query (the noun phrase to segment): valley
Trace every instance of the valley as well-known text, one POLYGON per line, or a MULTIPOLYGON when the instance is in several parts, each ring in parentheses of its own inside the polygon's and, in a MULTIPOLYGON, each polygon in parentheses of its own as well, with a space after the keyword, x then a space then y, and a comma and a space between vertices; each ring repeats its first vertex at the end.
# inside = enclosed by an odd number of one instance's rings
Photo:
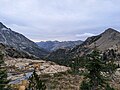
MULTIPOLYGON (((109 70, 111 67, 113 71, 114 69, 114 72, 110 71, 113 73, 109 76, 110 80, 109 79, 108 84, 118 90, 120 89, 120 66, 119 68, 120 62, 120 32, 114 29, 110 28, 106 29, 105 31, 100 34, 95 36, 89 37, 84 41, 79 40, 77 41, 65 41, 61 42, 57 41, 49 41, 36 43, 28 39, 28 38, 21 34, 13 31, 9 28, 7 28, 4 24, 0 23, 0 41, 1 61, 3 57, 3 62, 5 63, 4 67, 6 68, 7 80, 10 80, 8 84, 6 84, 12 88, 12 90, 21 90, 20 87, 23 87, 29 90, 30 78, 35 79, 33 77, 34 72, 36 73, 41 81, 42 82, 43 81, 46 87, 46 90, 80 90, 80 86, 85 79, 84 71, 85 72, 90 73, 87 71, 86 66, 91 59, 92 58, 88 58, 91 53, 98 50, 99 52, 99 57, 103 57, 99 60, 103 60, 101 64, 100 63, 100 67, 102 63, 105 68, 105 65, 108 65, 107 70, 108 70, 107 74, 102 72, 99 72, 99 69, 98 72, 105 77, 106 77, 109 72, 109 70), (4 57, 1 56, 4 55, 4 57)), ((97 66, 92 68, 93 70, 98 66, 100 62, 97 62, 97 66)), ((33 83, 37 84, 34 79, 32 84, 33 83)))

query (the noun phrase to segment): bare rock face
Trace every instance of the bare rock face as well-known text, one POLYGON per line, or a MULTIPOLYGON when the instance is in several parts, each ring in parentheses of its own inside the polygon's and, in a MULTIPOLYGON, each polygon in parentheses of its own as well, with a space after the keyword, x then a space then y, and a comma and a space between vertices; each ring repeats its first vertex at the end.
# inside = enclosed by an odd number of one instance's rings
POLYGON ((8 28, 0 22, 0 43, 10 46, 11 46, 17 49, 17 50, 21 50, 22 51, 27 52, 41 58, 45 56, 47 53, 45 50, 39 47, 38 46, 37 44, 27 38, 21 34, 13 31, 9 28, 8 28))
POLYGON ((9 57, 5 59, 5 62, 8 68, 8 79, 11 79, 10 85, 11 84, 19 83, 20 81, 28 79, 30 77, 36 67, 36 70, 38 75, 45 74, 52 74, 61 72, 65 72, 71 69, 69 68, 71 67, 62 66, 57 64, 53 62, 41 60, 36 60, 21 58, 13 58, 9 57))

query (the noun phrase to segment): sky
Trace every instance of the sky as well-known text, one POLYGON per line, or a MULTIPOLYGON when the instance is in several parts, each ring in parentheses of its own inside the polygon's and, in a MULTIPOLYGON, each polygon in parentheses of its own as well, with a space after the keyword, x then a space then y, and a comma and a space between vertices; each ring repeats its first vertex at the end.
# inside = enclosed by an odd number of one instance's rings
POLYGON ((41 41, 54 40, 65 41, 84 40, 88 37, 93 36, 99 34, 108 28, 113 28, 119 31, 120 31, 120 0, 0 0, 0 22, 4 23, 7 27, 11 28, 14 31, 21 33, 30 39, 36 42, 41 41))

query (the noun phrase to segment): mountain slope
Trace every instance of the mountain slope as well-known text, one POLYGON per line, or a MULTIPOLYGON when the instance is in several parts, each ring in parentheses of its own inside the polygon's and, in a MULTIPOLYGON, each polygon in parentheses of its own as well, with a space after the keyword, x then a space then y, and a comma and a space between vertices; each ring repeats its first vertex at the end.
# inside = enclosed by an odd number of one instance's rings
POLYGON ((120 51, 120 32, 117 31, 111 28, 109 28, 102 33, 96 36, 89 37, 89 38, 84 41, 86 42, 84 42, 80 45, 72 49, 69 54, 71 57, 71 55, 75 57, 81 56, 88 53, 92 50, 93 50, 93 49, 96 45, 97 49, 101 50, 99 51, 104 51, 112 48, 113 49, 117 49, 119 53, 120 51))
POLYGON ((18 33, 13 31, 9 28, 8 28, 4 25, 1 23, 0 24, 0 43, 2 43, 9 46, 15 47, 17 50, 21 50, 22 51, 27 52, 41 58, 45 56, 47 53, 45 50, 39 47, 38 46, 38 45, 27 38, 21 34, 18 33))
POLYGON ((73 48, 77 45, 79 45, 84 41, 79 40, 77 41, 65 41, 61 42, 57 41, 51 41, 41 42, 37 42, 38 46, 39 46, 49 51, 54 51, 58 49, 69 49, 73 48))
POLYGON ((34 55, 30 54, 29 53, 18 50, 16 48, 6 45, 5 45, 1 43, 0 44, 0 51, 2 51, 4 53, 5 57, 9 57, 18 58, 22 58, 35 59, 40 59, 34 55))
POLYGON ((54 62, 56 60, 60 62, 62 62, 59 60, 67 60, 82 56, 92 51, 95 46, 101 51, 104 51, 110 49, 117 49, 119 53, 120 51, 120 32, 117 31, 111 28, 109 28, 99 35, 90 37, 85 40, 82 44, 75 47, 73 49, 67 50, 65 51, 66 50, 62 50, 66 52, 61 53, 63 54, 59 53, 63 51, 56 50, 58 51, 56 51, 51 53, 46 57, 50 60, 53 60, 54 58, 54 62), (57 58, 58 57, 60 58, 57 58))
MULTIPOLYGON (((103 51, 109 48, 113 48, 116 49, 114 48, 120 47, 120 32, 117 31, 111 28, 108 29, 104 32, 101 34, 101 38, 96 41, 97 48, 102 51, 103 51)), ((93 44, 89 45, 92 47, 93 47, 93 44)), ((120 48, 118 48, 118 49, 119 49, 120 48)))

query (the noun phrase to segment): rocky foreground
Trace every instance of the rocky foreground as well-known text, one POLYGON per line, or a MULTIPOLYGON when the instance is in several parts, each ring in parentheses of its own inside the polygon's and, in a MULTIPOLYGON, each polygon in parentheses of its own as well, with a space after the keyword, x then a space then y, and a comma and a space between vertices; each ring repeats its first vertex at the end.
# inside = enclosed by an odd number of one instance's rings
MULTIPOLYGON (((21 83, 23 80, 27 80, 32 74, 32 73, 35 68, 37 70, 37 74, 40 75, 41 79, 44 79, 45 83, 47 87, 47 89, 45 90, 79 90, 80 83, 82 82, 83 78, 82 76, 72 74, 69 72, 70 68, 65 66, 61 66, 53 62, 40 60, 34 60, 22 58, 9 58, 11 57, 7 58, 6 57, 5 62, 6 63, 8 70, 8 79, 10 79, 11 80, 9 84, 15 84, 13 85, 17 84, 17 85, 21 83)), ((117 89, 115 90, 120 90, 120 69, 119 67, 115 74, 111 77, 110 82, 111 86, 115 88, 117 89)), ((120 62, 115 62, 118 63, 120 64, 120 62)))
POLYGON ((18 59, 14 58, 10 58, 10 57, 6 59, 5 62, 7 66, 8 70, 8 79, 12 80, 11 81, 10 84, 14 84, 19 83, 23 80, 28 79, 31 75, 34 69, 38 70, 37 71, 38 76, 39 75, 43 74, 47 74, 51 75, 55 73, 62 72, 64 72, 70 69, 69 67, 62 66, 55 64, 57 63, 47 61, 39 60, 34 60, 22 58, 16 58, 18 59))

